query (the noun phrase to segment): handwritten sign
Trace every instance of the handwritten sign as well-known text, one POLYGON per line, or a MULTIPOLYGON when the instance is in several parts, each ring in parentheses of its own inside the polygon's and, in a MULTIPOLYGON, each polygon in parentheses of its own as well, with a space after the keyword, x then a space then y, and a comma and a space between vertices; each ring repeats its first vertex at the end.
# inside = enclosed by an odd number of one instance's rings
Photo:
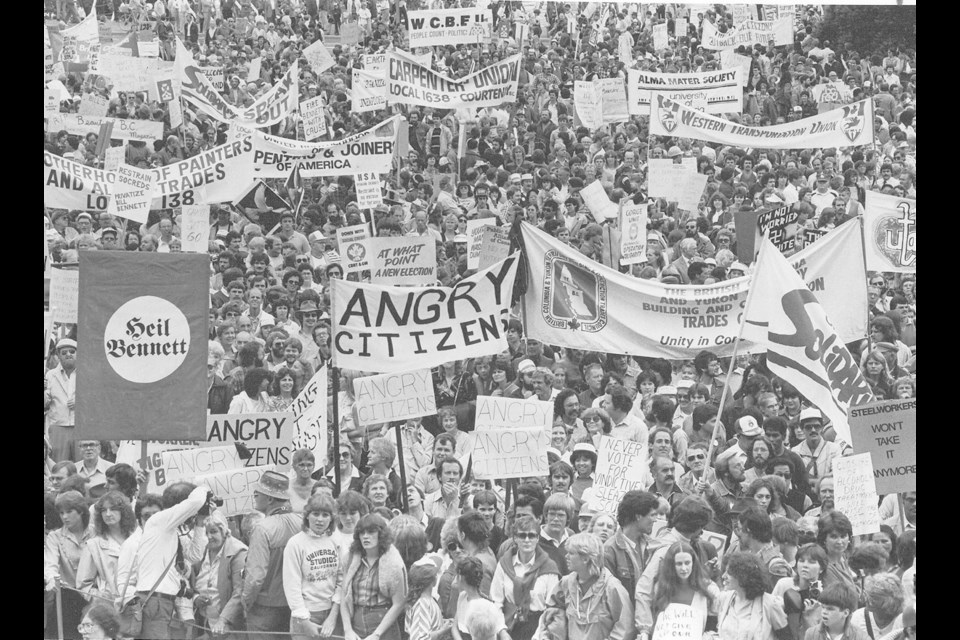
POLYGON ((478 396, 475 421, 476 429, 475 446, 473 452, 473 470, 476 477, 486 479, 543 476, 549 473, 546 449, 549 445, 549 430, 552 425, 553 403, 546 402, 487 396, 478 396))
POLYGON ((263 473, 274 468, 266 464, 266 466, 248 467, 198 476, 194 480, 196 484, 206 486, 217 496, 224 500, 224 505, 217 508, 225 517, 255 512, 253 494, 263 473))
POLYGON ((648 210, 648 204, 635 204, 631 203, 621 206, 619 227, 621 232, 620 251, 621 255, 620 264, 627 265, 647 262, 646 245, 648 210))
POLYGON ((360 209, 371 209, 383 204, 383 199, 380 180, 376 173, 368 172, 356 174, 354 179, 358 205, 360 209))
POLYGON ((626 492, 635 489, 646 489, 647 472, 647 444, 606 436, 602 436, 599 444, 597 466, 595 473, 593 500, 590 504, 592 508, 609 513, 616 513, 618 504, 626 492))
POLYGON ((153 493, 161 493, 165 487, 176 482, 185 481, 193 481, 197 476, 237 469, 245 466, 244 461, 240 459, 235 445, 186 449, 166 451, 161 454, 162 466, 149 476, 147 491, 153 493))
POLYGON ((156 440, 146 441, 146 448, 143 441, 131 440, 121 440, 117 451, 116 460, 117 464, 125 463, 147 474, 147 490, 156 492, 156 488, 165 484, 164 465, 163 454, 167 452, 188 449, 196 449, 198 445, 193 441, 162 441, 156 440))
POLYGON ((322 41, 318 40, 304 49, 302 53, 306 58, 311 69, 315 74, 319 75, 337 63, 331 55, 322 41))
POLYGON ((838 457, 833 460, 834 490, 835 508, 848 517, 852 525, 853 535, 862 535, 880 532, 880 520, 878 506, 879 500, 874 479, 874 472, 870 454, 862 453, 845 457, 838 457))
POLYGON ((293 412, 295 427, 292 443, 293 450, 304 448, 311 450, 314 454, 318 467, 327 464, 327 413, 328 369, 324 365, 318 370, 296 398, 291 408, 293 412))
POLYGON ((82 97, 78 112, 80 115, 97 117, 103 117, 107 115, 109 100, 101 95, 92 93, 87 93, 82 97))
POLYGON ((431 371, 427 369, 405 372, 391 373, 354 379, 355 407, 360 425, 365 426, 372 424, 404 420, 415 417, 433 415, 437 409, 431 371))
POLYGON ((73 324, 77 323, 79 288, 79 270, 52 269, 50 279, 50 307, 54 323, 66 323, 73 324))
POLYGON ((917 487, 917 399, 881 401, 850 407, 849 420, 854 450, 871 455, 877 492, 881 494, 915 491, 917 487))
POLYGON ((105 150, 104 161, 104 171, 116 171, 119 166, 124 163, 125 157, 125 147, 111 147, 105 150))
POLYGON ((654 49, 659 50, 657 51, 667 48, 668 44, 668 26, 665 22, 661 24, 653 25, 652 32, 654 49))
POLYGON ((305 141, 311 141, 316 140, 327 132, 327 126, 324 108, 324 96, 317 96, 299 103, 299 108, 303 124, 305 141))
POLYGON ((117 167, 113 191, 108 201, 107 212, 112 215, 125 218, 141 223, 147 223, 156 178, 153 171, 141 169, 127 165, 122 164, 117 167))
POLYGON ((675 603, 670 603, 665 610, 658 615, 656 625, 653 632, 653 640, 697 640, 702 636, 703 621, 700 615, 692 606, 675 603))
POLYGON ((294 417, 292 413, 286 412, 256 414, 213 414, 207 416, 207 441, 198 444, 202 447, 213 447, 233 443, 243 443, 253 456, 245 462, 247 467, 264 466, 270 468, 289 469, 291 464, 294 417))
POLYGON ((180 226, 182 233, 181 243, 183 252, 207 253, 209 247, 210 223, 209 205, 184 205, 181 210, 180 226))

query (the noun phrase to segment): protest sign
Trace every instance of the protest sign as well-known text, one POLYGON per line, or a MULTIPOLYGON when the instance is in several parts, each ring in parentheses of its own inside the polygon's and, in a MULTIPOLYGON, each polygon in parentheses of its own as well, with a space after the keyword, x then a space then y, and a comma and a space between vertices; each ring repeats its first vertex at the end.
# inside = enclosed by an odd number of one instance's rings
POLYGON ((137 39, 137 49, 139 57, 150 58, 155 58, 159 57, 160 51, 160 43, 158 39, 154 38, 150 39, 137 39))
POLYGON ((345 273, 352 273, 370 269, 369 256, 366 245, 362 241, 370 237, 369 226, 366 222, 361 224, 338 228, 336 233, 339 251, 346 259, 342 264, 345 273))
POLYGON ((147 475, 148 491, 151 486, 157 487, 162 479, 164 463, 163 456, 164 452, 188 449, 194 449, 198 446, 196 441, 169 441, 151 440, 146 442, 137 440, 121 440, 116 453, 116 464, 128 464, 135 469, 144 471, 147 475))
POLYGON ((251 60, 246 77, 247 82, 256 81, 260 79, 262 67, 262 57, 259 56, 251 60))
POLYGON ((808 247, 821 238, 829 233, 829 229, 817 229, 803 228, 801 233, 803 247, 808 247))
MULTIPOLYGON (((496 220, 492 218, 486 218, 482 219, 471 219, 467 221, 466 229, 467 243, 467 269, 476 269, 485 268, 490 265, 480 266, 481 253, 483 249, 483 239, 485 230, 489 228, 493 229, 497 229, 496 220)), ((505 227, 508 236, 509 229, 505 227)))
POLYGON ((900 273, 916 273, 916 199, 878 193, 873 191, 867 191, 864 212, 864 236, 866 245, 867 269, 876 271, 900 273))
POLYGON ((360 425, 365 426, 373 424, 392 422, 422 416, 435 415, 437 408, 431 371, 427 369, 393 373, 353 379, 355 403, 354 405, 360 425))
MULTIPOLYGON (((729 354, 735 340, 751 280, 750 276, 704 286, 677 286, 629 277, 584 258, 580 253, 525 223, 521 226, 528 259, 527 291, 522 300, 525 308, 527 331, 548 343, 571 348, 610 353, 627 349, 634 355, 672 359, 692 358, 701 350, 708 349, 722 355, 729 354), (639 330, 634 319, 643 317, 643 331, 639 330)), ((859 228, 841 226, 823 241, 790 257, 789 261, 820 300, 843 341, 850 342, 864 337, 866 326, 866 291, 856 274, 864 274, 859 228)), ((744 353, 762 351, 763 347, 750 341, 742 341, 740 348, 744 353)))
POLYGON ((357 22, 344 22, 340 28, 340 37, 342 45, 347 46, 354 46, 359 44, 360 36, 360 29, 357 22))
POLYGON ((402 128, 400 116, 393 116, 382 122, 354 135, 335 141, 302 142, 256 132, 253 138, 255 146, 252 168, 256 176, 264 178, 286 178, 292 171, 294 164, 298 164, 302 178, 330 177, 368 172, 378 174, 389 173, 396 145, 398 131, 402 128))
POLYGON ((695 168, 684 175, 683 186, 677 200, 678 208, 685 211, 697 211, 699 206, 700 198, 704 192, 708 179, 708 175, 697 173, 695 168))
POLYGON ((321 40, 314 41, 314 43, 303 49, 303 54, 306 58, 311 70, 318 76, 328 69, 334 66, 336 62, 324 44, 321 40))
POLYGON ((794 26, 792 17, 786 16, 773 21, 746 20, 724 33, 720 33, 714 24, 707 20, 702 23, 703 31, 701 44, 705 49, 718 50, 734 49, 745 44, 748 48, 758 44, 765 46, 775 46, 792 45, 794 38, 794 26))
POLYGON ((879 401, 850 407, 849 422, 854 451, 870 454, 876 482, 876 491, 882 495, 917 490, 917 442, 916 399, 879 401))
POLYGON ((45 88, 44 93, 44 117, 47 118, 58 113, 60 106, 60 101, 57 92, 45 88))
POLYGON ((104 171, 115 171, 125 160, 126 147, 111 147, 106 149, 104 157, 104 171))
POLYGON ((843 82, 838 80, 834 82, 822 82, 811 87, 811 91, 813 98, 818 104, 820 113, 833 108, 838 104, 842 104, 852 101, 853 97, 852 90, 843 82))
POLYGON ((646 489, 649 475, 647 460, 647 444, 608 436, 601 436, 597 452, 597 463, 592 497, 593 501, 589 506, 597 510, 615 514, 620 501, 626 492, 635 489, 646 489))
POLYGON ((757 7, 753 5, 738 4, 728 6, 733 18, 733 25, 737 26, 749 20, 755 20, 758 18, 757 11, 757 7))
POLYGON ((443 109, 490 107, 517 100, 521 55, 514 55, 494 63, 469 75, 454 80, 419 63, 410 54, 400 51, 387 52, 388 67, 386 76, 388 100, 393 103, 427 106, 443 109))
POLYGON ((247 191, 255 180, 251 159, 254 155, 252 138, 246 137, 213 148, 188 159, 160 167, 152 170, 158 181, 150 208, 176 208, 185 205, 230 202, 247 191))
POLYGON ((204 75, 212 87, 219 92, 223 92, 225 88, 225 82, 226 68, 223 66, 215 66, 213 67, 198 67, 197 70, 204 75))
POLYGON ((739 69, 743 75, 744 78, 748 78, 752 64, 752 58, 736 53, 733 49, 721 51, 719 55, 721 68, 725 70, 732 70, 739 69))
POLYGON ((54 66, 54 57, 49 32, 47 26, 44 24, 44 81, 47 82, 51 81, 54 77, 53 64, 54 66))
POLYGON ((372 209, 383 204, 383 199, 380 180, 378 174, 370 172, 356 174, 354 181, 358 207, 361 209, 372 209))
POLYGON ((77 366, 77 437, 88 439, 202 439, 205 435, 207 400, 206 368, 208 341, 210 259, 207 255, 110 251, 80 251, 78 351, 84 354, 77 366), (152 416, 163 416, 163 420, 152 420, 152 416))
POLYGON ((371 278, 371 283, 411 286, 428 286, 436 283, 436 244, 431 237, 385 237, 383 238, 370 238, 364 242, 368 250, 371 278))
POLYGON ((216 509, 226 517, 255 512, 253 495, 262 474, 267 471, 273 470, 273 466, 246 467, 194 477, 195 484, 205 486, 216 496, 223 500, 224 504, 216 509))
POLYGON ((125 218, 142 224, 147 222, 155 183, 155 171, 142 169, 128 165, 123 164, 118 166, 112 192, 108 202, 107 213, 116 216, 125 218))
POLYGON ((54 322, 76 324, 78 319, 79 273, 77 269, 53 268, 50 273, 50 281, 49 302, 54 322))
POLYGON ((94 117, 103 117, 107 115, 109 101, 106 97, 93 93, 87 93, 82 97, 78 111, 79 115, 94 117))
POLYGON ((686 37, 689 23, 686 18, 676 18, 674 28, 674 34, 675 38, 686 37))
POLYGON ((762 127, 748 127, 689 108, 658 94, 651 103, 650 129, 652 134, 691 138, 746 148, 805 149, 828 147, 841 148, 873 144, 874 134, 872 123, 874 109, 872 100, 860 101, 825 113, 784 124, 762 127))
POLYGON ((303 124, 305 141, 310 141, 314 140, 327 133, 327 124, 325 116, 324 101, 324 96, 317 96, 299 103, 299 108, 303 124))
POLYGON ((88 63, 91 71, 96 69, 100 46, 98 25, 95 10, 91 10, 83 20, 76 24, 62 30, 63 44, 60 53, 60 60, 65 63, 88 63))
MULTIPOLYGON (((386 55, 382 53, 376 54, 365 54, 362 58, 363 70, 370 74, 378 77, 385 78, 387 65, 386 55)), ((356 90, 355 85, 352 89, 356 90)))
POLYGON ((210 220, 209 205, 184 205, 181 209, 181 215, 180 222, 182 250, 186 252, 201 253, 207 253, 209 248, 210 220))
POLYGON ((434 286, 411 289, 400 287, 357 283, 336 279, 332 283, 331 298, 334 311, 332 341, 334 364, 343 368, 375 372, 394 372, 435 366, 449 361, 452 353, 463 359, 500 352, 506 348, 506 328, 518 258, 514 254, 502 262, 461 280, 453 287, 434 286))
POLYGON ((148 476, 147 492, 162 494, 164 488, 176 482, 185 481, 191 481, 198 476, 236 469, 245 466, 244 461, 240 459, 236 446, 232 445, 203 448, 195 448, 166 451, 161 454, 162 466, 153 473, 148 476))
POLYGON ((490 396, 478 396, 475 420, 475 443, 472 460, 475 477, 486 479, 499 479, 538 476, 549 473, 546 450, 549 445, 549 430, 552 424, 553 410, 552 403, 490 396))
POLYGON ((574 104, 576 113, 583 125, 592 130, 602 127, 603 123, 603 110, 602 95, 597 84, 587 81, 574 81, 574 104))
POLYGON ((479 257, 477 269, 484 269, 507 258, 511 244, 509 234, 509 227, 504 226, 498 227, 492 226, 488 226, 483 229, 481 240, 479 257))
POLYGON ((314 375, 297 396, 291 408, 293 412, 295 428, 292 443, 292 450, 307 448, 314 453, 318 467, 325 465, 327 461, 327 393, 328 369, 324 364, 314 375))
POLYGON ((48 115, 47 131, 54 131, 65 130, 69 133, 81 136, 85 136, 90 133, 99 134, 102 126, 108 123, 113 124, 113 129, 110 135, 111 139, 130 141, 152 142, 163 138, 163 123, 154 121, 100 116, 89 116, 76 113, 58 113, 48 115))
POLYGON ((620 254, 621 252, 620 264, 625 265, 643 263, 647 261, 645 251, 646 247, 648 204, 635 204, 631 203, 621 205, 619 227, 621 234, 620 254))
POLYGON ((714 114, 731 112, 738 113, 742 112, 742 97, 743 87, 747 76, 740 68, 730 70, 693 73, 663 73, 634 69, 628 69, 629 113, 635 115, 649 115, 651 111, 651 104, 653 93, 662 93, 669 99, 689 107, 714 114))
POLYGON ((244 444, 253 456, 244 463, 249 467, 268 465, 286 469, 290 467, 293 449, 294 415, 290 412, 272 412, 267 413, 233 414, 211 414, 206 416, 206 439, 198 444, 202 447, 215 447, 236 443, 244 444))
POLYGON ((595 180, 579 191, 582 198, 596 221, 602 224, 605 219, 616 219, 619 215, 618 207, 609 198, 602 184, 599 180, 595 180))
POLYGON ((700 640, 705 621, 694 607, 674 602, 667 605, 666 609, 658 614, 653 633, 652 640, 700 640))
MULTIPOLYGON (((99 74, 109 79, 114 91, 142 91, 150 93, 152 97, 159 97, 154 80, 165 72, 171 72, 174 68, 174 62, 161 60, 156 58, 145 58, 131 57, 117 53, 109 53, 101 56, 99 74)), ((220 82, 222 87, 222 74, 220 82)))
POLYGON ((387 107, 386 84, 384 70, 375 71, 353 68, 352 73, 352 111, 358 113, 373 111, 387 107))
POLYGON ((878 506, 879 500, 874 479, 874 471, 870 453, 862 453, 849 456, 840 456, 833 459, 832 470, 834 477, 834 489, 835 509, 847 516, 851 523, 853 536, 876 533, 880 531, 880 520, 878 506))
POLYGON ((664 23, 653 25, 652 29, 653 47, 656 51, 661 51, 668 47, 668 25, 664 23))
POLYGON ((408 32, 410 48, 454 45, 459 44, 477 44, 483 42, 490 42, 492 35, 492 14, 490 9, 477 8, 447 8, 434 10, 412 11, 408 13, 408 32))
POLYGON ((677 201, 681 195, 686 183, 686 175, 692 171, 685 165, 674 163, 672 159, 650 159, 648 166, 648 192, 651 197, 661 197, 671 201, 677 201))
POLYGON ((626 86, 623 79, 618 77, 602 78, 595 81, 601 96, 603 124, 609 124, 623 122, 629 119, 629 112, 626 86))
POLYGON ((783 206, 760 213, 757 219, 757 233, 761 236, 765 235, 783 254, 788 255, 794 251, 796 238, 798 231, 797 221, 800 213, 789 206, 783 206))

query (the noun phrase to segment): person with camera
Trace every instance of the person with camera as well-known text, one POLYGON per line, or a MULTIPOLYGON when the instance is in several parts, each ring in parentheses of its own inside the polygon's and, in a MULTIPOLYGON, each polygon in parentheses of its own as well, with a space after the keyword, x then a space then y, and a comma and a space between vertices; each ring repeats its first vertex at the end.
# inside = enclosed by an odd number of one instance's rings
POLYGON ((818 599, 823 587, 823 577, 827 567, 827 557, 822 547, 814 543, 801 545, 796 555, 795 573, 789 577, 783 577, 775 583, 772 592, 773 597, 782 598, 784 611, 787 615, 788 624, 795 638, 803 638, 806 630, 815 626, 821 621, 821 610, 818 599))
POLYGON ((243 610, 240 601, 243 580, 242 576, 247 554, 247 546, 232 535, 226 519, 220 512, 216 511, 206 519, 205 526, 207 542, 206 552, 201 562, 194 565, 194 588, 197 593, 194 603, 195 608, 201 613, 206 625, 214 635, 222 635, 232 630, 244 630, 243 610))

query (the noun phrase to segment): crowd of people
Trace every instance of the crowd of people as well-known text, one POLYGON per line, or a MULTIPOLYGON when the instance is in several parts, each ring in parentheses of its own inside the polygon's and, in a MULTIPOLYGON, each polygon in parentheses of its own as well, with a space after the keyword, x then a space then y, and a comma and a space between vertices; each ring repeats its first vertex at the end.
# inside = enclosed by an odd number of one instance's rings
MULTIPOLYGON (((143 471, 116 460, 117 442, 75 439, 77 328, 59 325, 45 362, 45 637, 138 638, 341 638, 348 640, 600 640, 651 639, 658 620, 685 604, 694 610, 692 629, 724 640, 916 638, 916 491, 881 497, 881 532, 854 537, 850 519, 834 508, 832 460, 848 454, 817 407, 767 369, 764 356, 721 357, 707 350, 684 362, 546 345, 516 318, 507 325, 508 350, 488 357, 452 361, 432 371, 438 414, 397 424, 359 425, 351 381, 365 372, 339 370, 338 417, 339 449, 327 452, 328 466, 307 448, 294 452, 289 471, 263 473, 254 496, 255 513, 225 518, 208 488, 178 481, 158 495, 145 492, 143 471), (554 404, 548 476, 490 482, 469 474, 478 396, 547 400, 554 404), (611 513, 592 508, 599 441, 603 436, 643 443, 649 449, 644 490, 628 490, 611 513)), ((485 217, 507 226, 520 217, 608 267, 612 250, 579 192, 598 179, 613 202, 650 203, 645 263, 620 270, 665 283, 704 285, 744 275, 751 269, 738 259, 734 213, 791 204, 803 229, 829 230, 862 214, 867 190, 916 198, 916 50, 897 45, 865 50, 821 39, 822 9, 797 5, 795 44, 739 48, 751 60, 741 113, 724 116, 747 126, 768 126, 817 114, 816 85, 839 80, 849 87, 831 102, 874 100, 876 145, 861 148, 782 151, 740 148, 650 135, 647 115, 595 130, 584 127, 572 103, 574 81, 624 76, 628 68, 667 72, 718 70, 720 54, 701 47, 703 19, 726 31, 733 25, 732 8, 717 4, 690 12, 676 5, 601 5, 495 2, 492 42, 413 50, 454 79, 518 52, 523 56, 517 101, 468 113, 402 105, 364 114, 351 110, 351 71, 368 53, 407 48, 405 12, 460 3, 400 4, 330 0, 118 0, 96 3, 99 18, 152 27, 169 57, 179 37, 201 65, 225 67, 224 99, 237 107, 253 104, 299 59, 301 100, 323 95, 330 140, 365 130, 395 112, 404 114, 410 142, 383 183, 384 205, 361 211, 352 176, 304 179, 300 193, 289 193, 281 179, 266 183, 297 206, 273 210, 224 203, 211 206, 208 408, 212 414, 287 411, 305 384, 331 360, 330 280, 346 276, 337 247, 337 228, 372 221, 378 236, 428 236, 436 241, 438 283, 448 286, 468 275, 466 221, 485 217), (647 195, 648 160, 693 158, 708 181, 696 212, 647 195), (335 66, 316 75, 301 52, 315 40, 336 40, 347 22, 358 25, 359 43, 331 45, 335 66), (652 26, 668 24, 667 48, 653 48, 652 26), (516 41, 516 24, 527 24, 527 39, 516 41), (248 74, 259 57, 259 77, 248 74)), ((916 398, 916 274, 869 273, 869 338, 849 345, 877 399, 916 398)), ((145 168, 171 164, 227 142, 229 125, 186 108, 182 127, 171 128, 168 106, 142 93, 116 92, 96 74, 70 71, 59 78, 72 96, 59 109, 75 113, 86 92, 109 98, 108 116, 163 122, 162 140, 124 143, 125 163, 145 168)), ((45 234, 54 266, 75 267, 81 250, 181 252, 180 210, 153 210, 143 226, 110 215, 45 207, 45 234)), ((44 150, 98 168, 97 136, 48 131, 44 150)), ((92 1, 59 0, 48 11, 66 27, 90 11, 92 1)), ((295 111, 270 132, 294 139, 302 122, 295 111)))

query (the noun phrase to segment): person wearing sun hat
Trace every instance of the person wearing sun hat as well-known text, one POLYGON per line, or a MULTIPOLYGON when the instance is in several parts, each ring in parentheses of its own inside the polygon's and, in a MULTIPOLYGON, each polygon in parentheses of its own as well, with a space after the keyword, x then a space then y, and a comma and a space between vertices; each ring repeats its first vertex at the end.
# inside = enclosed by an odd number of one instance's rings
POLYGON ((55 461, 76 460, 74 427, 75 423, 76 377, 76 364, 77 344, 74 339, 64 338, 57 342, 55 350, 59 361, 59 365, 45 373, 45 418, 47 434, 51 444, 51 455, 55 461))

